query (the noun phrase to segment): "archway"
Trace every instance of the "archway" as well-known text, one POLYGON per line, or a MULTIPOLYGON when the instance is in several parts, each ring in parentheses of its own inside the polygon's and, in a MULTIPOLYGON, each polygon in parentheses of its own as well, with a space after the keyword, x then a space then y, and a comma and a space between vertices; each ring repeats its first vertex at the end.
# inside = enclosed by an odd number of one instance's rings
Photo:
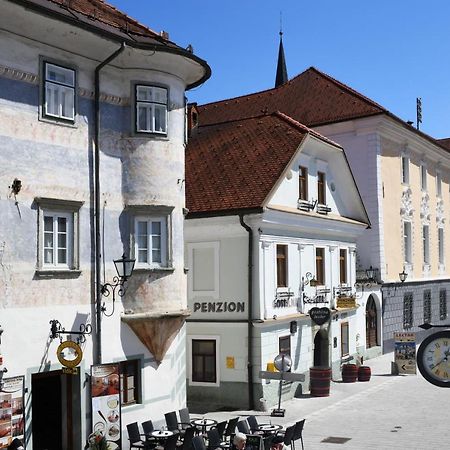
POLYGON ((378 316, 376 304, 374 299, 372 295, 370 295, 366 305, 366 348, 370 348, 378 345, 378 316))
POLYGON ((329 367, 329 344, 328 331, 325 329, 320 329, 316 334, 314 340, 314 366, 324 366, 329 367))

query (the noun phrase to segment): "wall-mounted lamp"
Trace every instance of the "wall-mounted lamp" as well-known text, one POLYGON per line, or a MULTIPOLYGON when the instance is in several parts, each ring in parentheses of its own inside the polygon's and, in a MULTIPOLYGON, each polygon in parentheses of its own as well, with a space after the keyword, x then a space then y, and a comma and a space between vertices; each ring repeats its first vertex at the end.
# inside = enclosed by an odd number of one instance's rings
POLYGON ((16 195, 20 192, 20 191, 22 187, 22 181, 16 178, 13 181, 12 185, 10 187, 15 196, 16 195))
POLYGON ((302 286, 302 291, 304 290, 305 286, 309 285, 312 287, 316 287, 318 283, 311 272, 307 272, 304 277, 303 275, 301 281, 302 283, 301 288, 302 286))
POLYGON ((367 279, 371 282, 373 282, 375 278, 375 268, 374 270, 372 266, 370 266, 369 269, 366 269, 366 273, 367 279))
POLYGON ((407 278, 408 274, 406 273, 404 269, 403 270, 400 274, 399 272, 399 278, 402 284, 403 283, 404 283, 407 278))
POLYGON ((116 292, 119 297, 123 297, 125 293, 125 283, 129 277, 131 277, 134 267, 135 263, 135 259, 127 258, 123 254, 122 258, 113 261, 117 272, 117 276, 113 277, 113 283, 106 283, 101 286, 101 292, 102 296, 107 297, 112 294, 112 299, 113 305, 111 313, 107 314, 106 309, 105 303, 104 301, 101 307, 101 311, 105 316, 109 317, 113 315, 114 313, 116 294, 116 292))

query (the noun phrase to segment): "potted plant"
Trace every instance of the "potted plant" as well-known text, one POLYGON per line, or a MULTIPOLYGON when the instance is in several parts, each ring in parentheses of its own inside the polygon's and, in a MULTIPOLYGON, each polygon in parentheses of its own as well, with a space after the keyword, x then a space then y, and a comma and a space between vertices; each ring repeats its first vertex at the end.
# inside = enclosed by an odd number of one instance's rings
POLYGON ((99 431, 96 431, 89 435, 87 445, 85 448, 87 450, 109 450, 109 446, 104 435, 99 431))

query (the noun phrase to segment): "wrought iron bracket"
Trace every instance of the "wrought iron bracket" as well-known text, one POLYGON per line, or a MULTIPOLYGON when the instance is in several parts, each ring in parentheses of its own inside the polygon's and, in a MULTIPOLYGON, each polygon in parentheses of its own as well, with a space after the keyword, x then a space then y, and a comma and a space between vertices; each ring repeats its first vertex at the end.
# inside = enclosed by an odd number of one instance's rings
POLYGON ((112 295, 112 310, 108 315, 106 306, 104 301, 100 309, 100 310, 106 317, 110 317, 114 314, 115 306, 116 295, 120 297, 124 296, 126 288, 126 279, 121 278, 116 275, 113 279, 113 283, 106 283, 101 286, 101 295, 106 298, 112 295))
POLYGON ((58 337, 62 343, 62 335, 66 334, 67 335, 77 335, 77 344, 84 343, 86 340, 85 335, 91 335, 92 331, 92 327, 91 324, 83 324, 85 323, 80 324, 79 331, 65 331, 65 328, 63 328, 58 320, 54 319, 49 322, 51 326, 50 331, 50 337, 52 340, 58 337))
POLYGON ((418 327, 423 329, 426 330, 433 328, 450 328, 450 324, 437 324, 425 323, 418 326, 418 327))

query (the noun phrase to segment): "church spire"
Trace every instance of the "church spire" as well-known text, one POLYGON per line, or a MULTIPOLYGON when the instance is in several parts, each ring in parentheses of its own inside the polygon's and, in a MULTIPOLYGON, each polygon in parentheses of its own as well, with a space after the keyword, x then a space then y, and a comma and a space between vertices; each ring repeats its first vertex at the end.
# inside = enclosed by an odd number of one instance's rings
POLYGON ((278 57, 277 69, 276 73, 275 88, 287 82, 288 78, 285 58, 283 45, 282 38, 283 33, 281 23, 281 13, 280 15, 280 33, 279 31, 280 39, 278 57))

